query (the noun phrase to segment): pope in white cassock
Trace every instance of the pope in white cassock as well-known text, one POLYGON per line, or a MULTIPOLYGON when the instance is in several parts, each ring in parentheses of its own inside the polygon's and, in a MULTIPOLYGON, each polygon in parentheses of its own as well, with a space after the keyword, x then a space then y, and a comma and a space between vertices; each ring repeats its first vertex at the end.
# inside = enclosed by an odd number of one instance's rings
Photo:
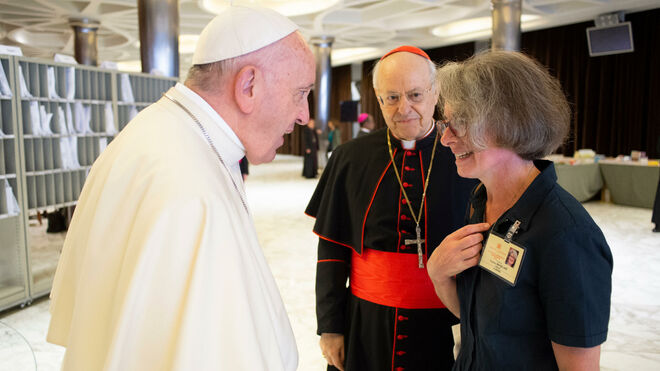
POLYGON ((272 160, 285 135, 310 119, 307 98, 315 78, 314 57, 293 22, 271 10, 233 6, 212 20, 201 33, 186 82, 173 87, 157 102, 140 112, 105 150, 93 166, 84 187, 65 242, 51 294, 51 319, 47 340, 66 347, 62 370, 90 371, 221 370, 296 370, 298 356, 292 330, 275 282, 259 246, 244 192, 238 161, 245 155, 254 165, 272 160))

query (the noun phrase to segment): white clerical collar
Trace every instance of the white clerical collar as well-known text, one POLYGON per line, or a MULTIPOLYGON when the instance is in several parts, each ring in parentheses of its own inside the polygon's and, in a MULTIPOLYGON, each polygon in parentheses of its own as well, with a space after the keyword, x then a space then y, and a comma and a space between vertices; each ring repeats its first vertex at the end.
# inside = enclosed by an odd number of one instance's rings
MULTIPOLYGON (((411 150, 415 149, 416 143, 417 140, 404 140, 400 139, 401 145, 403 149, 407 150, 411 150)), ((426 138, 432 131, 435 127, 435 123, 434 125, 431 125, 429 129, 420 139, 426 138)))
POLYGON ((210 117, 215 119, 214 121, 233 142, 245 153, 245 147, 230 127, 225 121, 205 100, 192 90, 181 83, 177 83, 174 88, 187 98, 193 101, 210 117))
POLYGON ((411 150, 415 148, 416 142, 416 140, 401 140, 401 144, 404 150, 411 150))

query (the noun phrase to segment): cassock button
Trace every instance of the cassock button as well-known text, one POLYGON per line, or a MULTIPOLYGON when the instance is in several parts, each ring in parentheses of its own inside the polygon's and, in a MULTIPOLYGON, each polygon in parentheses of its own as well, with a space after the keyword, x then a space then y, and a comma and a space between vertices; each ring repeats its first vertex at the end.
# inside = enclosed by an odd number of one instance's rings
POLYGON ((403 186, 406 188, 412 187, 413 185, 409 183, 405 182, 403 182, 403 186))
POLYGON ((395 370, 398 371, 403 371, 405 370, 404 367, 396 367, 395 370))
POLYGON ((402 204, 406 204, 407 202, 405 198, 403 199, 402 200, 402 204))
POLYGON ((406 339, 408 336, 406 335, 397 335, 397 339, 400 340, 406 339))
POLYGON ((400 248, 402 250, 406 250, 407 248, 407 246, 405 245, 401 245, 400 248))
POLYGON ((414 171, 415 169, 415 168, 407 166, 406 166, 403 168, 407 171, 414 171))
POLYGON ((401 321, 408 320, 408 317, 402 316, 404 315, 399 315, 397 319, 399 320, 397 321, 401 321))
POLYGON ((402 356, 406 354, 406 352, 404 351, 398 351, 395 353, 399 356, 402 356))

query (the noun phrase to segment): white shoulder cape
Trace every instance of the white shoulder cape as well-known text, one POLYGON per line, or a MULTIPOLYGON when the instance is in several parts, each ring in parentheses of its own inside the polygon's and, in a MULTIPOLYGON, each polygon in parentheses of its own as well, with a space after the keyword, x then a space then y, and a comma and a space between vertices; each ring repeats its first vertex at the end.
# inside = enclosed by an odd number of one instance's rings
MULTIPOLYGON (((99 370, 126 371, 178 370, 185 371, 212 370, 255 370, 292 371, 297 367, 297 349, 285 308, 259 245, 251 218, 243 206, 231 179, 189 115, 165 97, 142 111, 110 144, 93 166, 84 187, 63 248, 51 294, 51 320, 47 340, 67 347, 62 370, 82 371, 99 370)), ((167 92, 186 106, 202 122, 225 161, 237 162, 243 154, 206 112, 175 88, 167 92)))

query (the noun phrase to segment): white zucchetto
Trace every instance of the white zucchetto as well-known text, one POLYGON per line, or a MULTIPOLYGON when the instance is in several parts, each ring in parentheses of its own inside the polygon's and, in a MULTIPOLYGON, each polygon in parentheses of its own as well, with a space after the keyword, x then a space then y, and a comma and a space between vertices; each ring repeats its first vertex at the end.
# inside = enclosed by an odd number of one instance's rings
POLYGON ((211 20, 201 33, 194 52, 192 60, 193 65, 212 63, 241 56, 265 47, 289 35, 297 30, 298 26, 286 17, 271 9, 242 6, 229 6, 228 8, 211 20))

